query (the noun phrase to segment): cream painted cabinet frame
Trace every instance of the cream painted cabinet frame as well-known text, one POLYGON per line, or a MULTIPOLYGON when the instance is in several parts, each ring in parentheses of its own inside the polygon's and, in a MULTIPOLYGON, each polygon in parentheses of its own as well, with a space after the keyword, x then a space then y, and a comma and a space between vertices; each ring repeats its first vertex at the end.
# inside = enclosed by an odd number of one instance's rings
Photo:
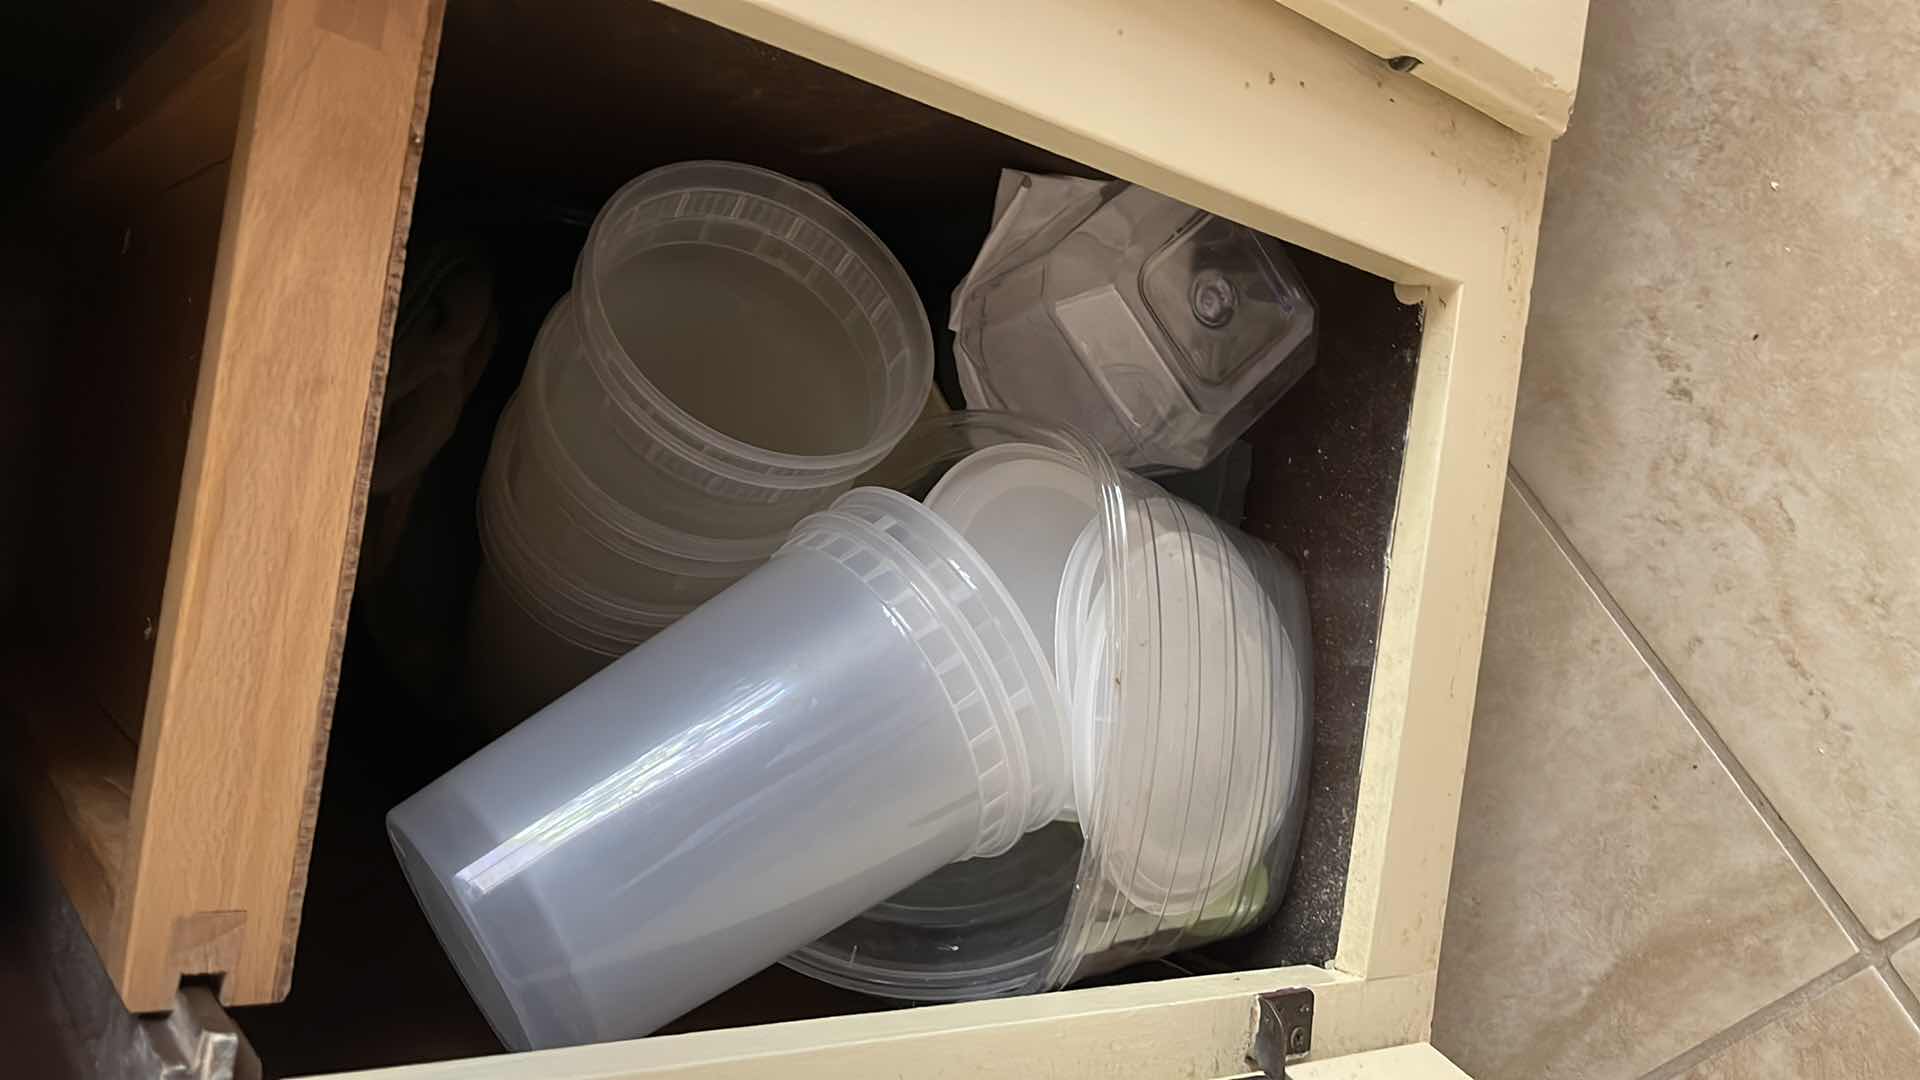
MULTIPOLYGON (((974 1076, 1205 1077, 1247 1073, 1258 993, 1306 985, 1317 995, 1312 1057, 1329 1060, 1300 1076, 1361 1075, 1335 1065, 1342 1056, 1424 1042, 1428 1029, 1548 152, 1546 140, 1519 134, 1430 86, 1395 75, 1369 54, 1286 8, 1259 0, 997 0, 903 4, 882 0, 669 0, 671 6, 1253 226, 1399 283, 1401 298, 1427 307, 1366 730, 1358 811, 1337 956, 1330 968, 1294 967, 703 1033, 391 1070, 392 1079, 510 1078, 974 1076)), ((1383 1077, 1459 1075, 1418 1045, 1372 1063, 1383 1077)))

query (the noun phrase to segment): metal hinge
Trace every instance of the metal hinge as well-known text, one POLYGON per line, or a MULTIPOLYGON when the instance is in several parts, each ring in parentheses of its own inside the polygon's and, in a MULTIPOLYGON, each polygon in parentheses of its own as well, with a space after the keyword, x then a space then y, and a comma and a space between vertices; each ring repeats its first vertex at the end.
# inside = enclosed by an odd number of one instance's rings
POLYGON ((1256 1030, 1249 1060, 1270 1080, 1285 1080, 1287 1059, 1302 1057, 1311 1050, 1314 1000, 1311 990, 1303 987, 1279 990, 1261 995, 1256 1002, 1256 1030))
POLYGON ((180 987, 171 1013, 139 1019, 140 1036, 124 1049, 128 1077, 148 1071, 157 1080, 259 1080, 262 1074, 261 1063, 236 1024, 220 1006, 210 987, 195 984, 180 987))

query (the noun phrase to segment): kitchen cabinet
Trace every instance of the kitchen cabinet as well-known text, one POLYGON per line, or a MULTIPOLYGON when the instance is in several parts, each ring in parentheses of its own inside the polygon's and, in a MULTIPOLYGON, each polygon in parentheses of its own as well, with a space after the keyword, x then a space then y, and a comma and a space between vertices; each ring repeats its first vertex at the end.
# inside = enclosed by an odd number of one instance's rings
MULTIPOLYGON (((1311 956, 1216 945, 1212 973, 1164 976, 1022 998, 840 1016, 836 997, 787 1003, 792 1023, 728 1026, 607 1046, 409 1066, 407 1077, 839 1075, 1226 1075, 1246 1070, 1259 994, 1296 986, 1313 990, 1312 1077, 1355 1054, 1399 1047, 1395 1076, 1446 1076, 1427 1036, 1549 145, 1572 99, 1584 2, 1508 11, 1464 0, 1388 18, 1367 2, 993 0, 902 5, 875 0, 492 0, 447 8, 435 0, 210 0, 189 12, 73 131, 31 189, 20 251, 32 251, 42 294, 45 324, 22 333, 49 358, 46 450, 69 476, 34 516, 0 689, 21 730, 20 763, 41 841, 126 1007, 166 1010, 183 978, 212 977, 226 1006, 279 1002, 292 987, 312 850, 330 732, 369 721, 334 712, 393 327, 423 152, 435 171, 501 190, 547 185, 600 196, 647 167, 691 156, 747 156, 914 223, 965 219, 984 233, 988 206, 967 201, 1004 166, 1124 177, 1266 232, 1325 262, 1322 304, 1352 320, 1344 397, 1271 425, 1249 504, 1284 516, 1371 507, 1380 549, 1348 591, 1365 620, 1350 651, 1349 776, 1328 783, 1330 853, 1295 879, 1322 892, 1328 947, 1311 956), (1331 450, 1361 464, 1325 473, 1316 512, 1289 493, 1289 457, 1331 450), (1510 84, 1515 64, 1545 73, 1531 98, 1510 84), (1411 72, 1381 57, 1425 51, 1411 72), (1384 425, 1352 418, 1390 403, 1384 425)), ((900 225, 883 236, 937 293, 957 243, 939 228, 900 225)), ((416 1001, 383 1006, 402 1025, 416 1001)))

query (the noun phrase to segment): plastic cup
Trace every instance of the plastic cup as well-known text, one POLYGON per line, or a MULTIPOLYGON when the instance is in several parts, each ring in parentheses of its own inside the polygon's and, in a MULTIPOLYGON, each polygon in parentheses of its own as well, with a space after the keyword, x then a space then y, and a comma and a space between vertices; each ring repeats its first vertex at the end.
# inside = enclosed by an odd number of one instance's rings
POLYGON ((642 1035, 950 862, 1008 848, 1030 822, 1032 737, 1018 722, 1022 662, 1001 618, 972 586, 984 572, 964 546, 946 546, 937 517, 895 492, 851 492, 835 510, 809 517, 771 561, 404 802, 388 816, 397 855, 449 956, 505 1043, 521 1049, 642 1035))

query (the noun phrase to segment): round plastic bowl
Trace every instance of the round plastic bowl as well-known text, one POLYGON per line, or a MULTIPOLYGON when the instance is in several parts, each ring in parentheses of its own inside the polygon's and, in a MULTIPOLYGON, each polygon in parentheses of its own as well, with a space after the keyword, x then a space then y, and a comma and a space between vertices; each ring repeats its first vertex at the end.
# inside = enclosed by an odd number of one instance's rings
POLYGON ((919 415, 932 383, 932 342, 924 310, 907 275, 876 237, 836 203, 805 185, 766 170, 722 162, 688 162, 650 171, 617 192, 597 217, 576 268, 574 291, 534 353, 534 365, 546 369, 544 406, 569 453, 593 482, 622 505, 645 508, 663 525, 707 537, 778 539, 800 517, 821 505, 888 452, 919 415))

